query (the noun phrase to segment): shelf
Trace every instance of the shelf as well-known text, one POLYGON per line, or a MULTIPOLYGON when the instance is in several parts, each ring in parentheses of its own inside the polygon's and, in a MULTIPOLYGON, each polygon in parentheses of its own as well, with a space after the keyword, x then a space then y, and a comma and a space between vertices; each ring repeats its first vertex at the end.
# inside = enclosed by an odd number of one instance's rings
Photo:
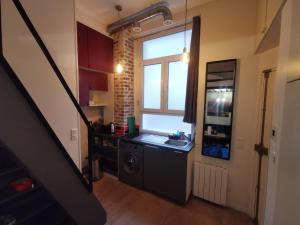
POLYGON ((83 70, 97 73, 102 74, 114 74, 112 73, 111 73, 104 71, 90 68, 86 67, 79 66, 79 69, 83 70))
POLYGON ((117 150, 117 147, 113 147, 103 146, 93 145, 93 146, 96 150, 103 151, 117 152, 118 148, 117 150))
POLYGON ((230 136, 226 136, 225 134, 215 134, 217 135, 211 134, 206 134, 205 132, 204 136, 206 137, 220 139, 228 139, 229 137, 230 136))
POLYGON ((93 135, 99 137, 104 138, 108 138, 113 139, 120 138, 124 137, 124 135, 110 134, 93 132, 93 135))
POLYGON ((117 159, 113 159, 109 157, 103 156, 103 159, 110 162, 114 163, 118 163, 118 160, 117 159))
POLYGON ((98 103, 100 104, 96 104, 84 106, 81 107, 104 107, 109 105, 106 103, 98 103))

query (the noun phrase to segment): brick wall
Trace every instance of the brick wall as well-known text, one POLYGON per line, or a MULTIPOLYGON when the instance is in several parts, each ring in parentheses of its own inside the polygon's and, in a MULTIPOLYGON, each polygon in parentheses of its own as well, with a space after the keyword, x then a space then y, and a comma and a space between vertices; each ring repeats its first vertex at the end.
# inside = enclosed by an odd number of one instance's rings
POLYGON ((129 31, 127 29, 117 33, 113 35, 114 41, 114 65, 116 65, 121 59, 124 70, 121 74, 114 73, 114 122, 118 125, 123 126, 127 125, 127 116, 134 116, 134 58, 134 41, 129 31))

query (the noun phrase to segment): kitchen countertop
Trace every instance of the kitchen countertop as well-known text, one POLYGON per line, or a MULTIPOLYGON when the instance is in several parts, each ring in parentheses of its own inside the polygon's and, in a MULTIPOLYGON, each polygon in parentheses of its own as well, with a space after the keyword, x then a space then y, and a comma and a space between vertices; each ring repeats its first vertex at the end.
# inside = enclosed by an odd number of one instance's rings
POLYGON ((189 152, 193 149, 194 145, 194 142, 191 142, 185 146, 176 146, 168 144, 165 144, 165 143, 169 138, 165 136, 150 134, 140 134, 139 136, 135 137, 125 137, 121 138, 122 140, 127 141, 134 143, 143 144, 148 144, 170 149, 184 152, 188 153, 189 152))

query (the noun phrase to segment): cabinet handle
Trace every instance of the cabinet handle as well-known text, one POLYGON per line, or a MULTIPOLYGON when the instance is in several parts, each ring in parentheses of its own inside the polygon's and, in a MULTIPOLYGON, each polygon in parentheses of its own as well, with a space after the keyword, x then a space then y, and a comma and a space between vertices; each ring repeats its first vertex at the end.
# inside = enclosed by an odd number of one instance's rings
POLYGON ((179 151, 173 151, 174 153, 183 154, 183 152, 179 151))
POLYGON ((147 147, 155 149, 159 149, 159 147, 150 145, 145 145, 145 147, 147 147))

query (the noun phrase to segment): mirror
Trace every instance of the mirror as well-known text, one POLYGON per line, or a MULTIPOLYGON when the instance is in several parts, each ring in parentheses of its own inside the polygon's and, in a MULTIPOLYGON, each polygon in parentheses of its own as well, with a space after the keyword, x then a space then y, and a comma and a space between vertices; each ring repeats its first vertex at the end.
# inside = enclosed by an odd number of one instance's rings
POLYGON ((207 62, 206 71, 205 99, 203 135, 202 153, 203 155, 228 160, 230 159, 231 137, 232 131, 232 124, 234 100, 235 80, 237 59, 232 59, 230 60, 212 62, 207 62))

